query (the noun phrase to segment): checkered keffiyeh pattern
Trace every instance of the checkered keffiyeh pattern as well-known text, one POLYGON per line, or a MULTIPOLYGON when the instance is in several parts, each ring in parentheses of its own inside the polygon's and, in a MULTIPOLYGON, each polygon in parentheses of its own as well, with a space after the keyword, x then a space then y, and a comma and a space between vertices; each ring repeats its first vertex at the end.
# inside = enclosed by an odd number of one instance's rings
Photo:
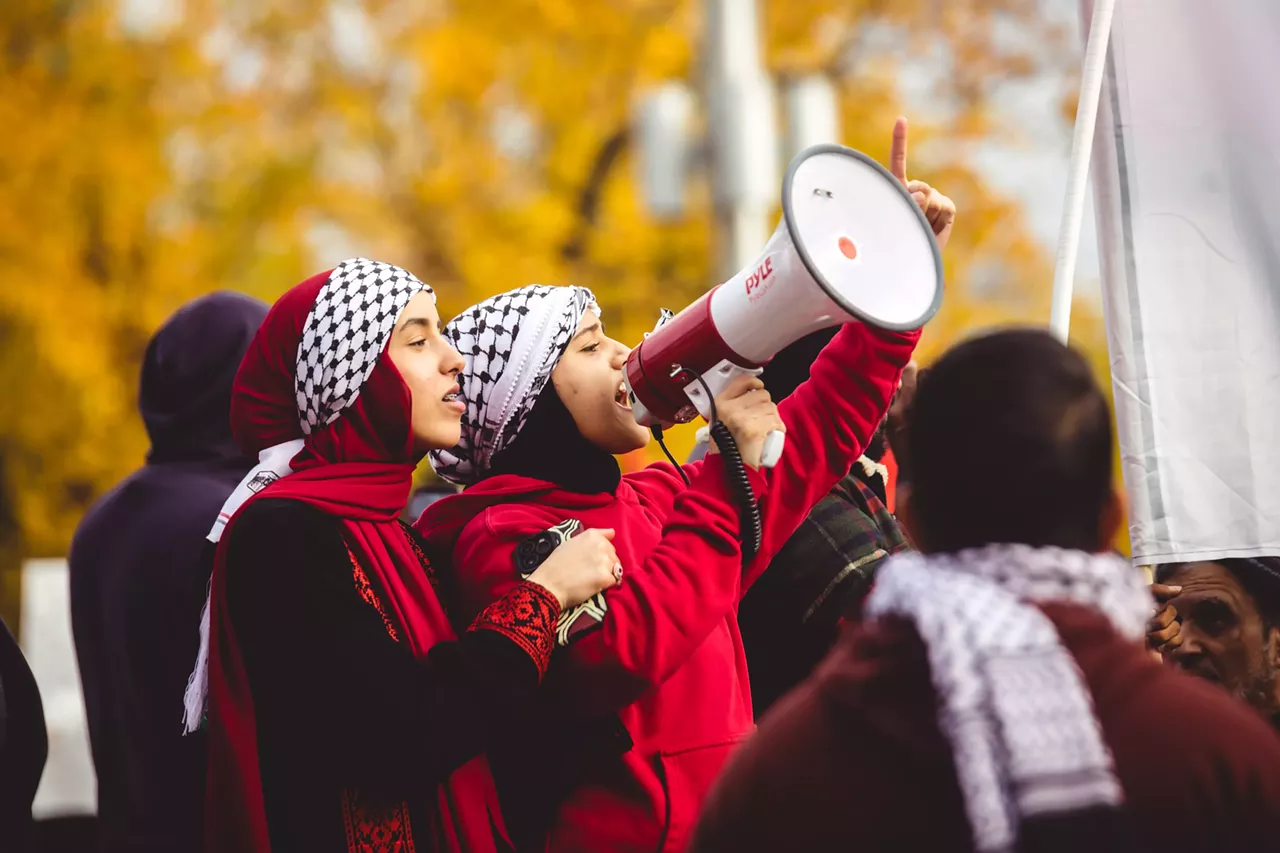
MULTIPOLYGON (((386 263, 359 258, 348 260, 334 268, 308 314, 298 346, 294 381, 300 430, 306 436, 336 420, 356 400, 382 354, 399 315, 416 293, 435 291, 406 270, 386 263)), ((229 496, 206 538, 217 544, 231 518, 255 494, 273 482, 292 473, 291 461, 305 446, 305 439, 294 439, 261 450, 258 462, 229 496)), ((199 653, 184 696, 184 732, 193 734, 203 723, 207 698, 210 625, 210 606, 208 593, 201 617, 199 653)))
POLYGON ((444 328, 444 336, 466 360, 460 383, 467 408, 462 420, 461 441, 454 449, 430 453, 431 465, 442 478, 465 486, 484 478, 494 457, 515 439, 584 316, 589 312, 600 315, 594 295, 586 287, 530 285, 490 298, 464 311, 444 328))
POLYGON ((1069 602, 1086 606, 1107 616, 1119 634, 1138 642, 1155 605, 1140 575, 1119 557, 1020 545, 993 545, 960 553, 924 555, 909 552, 891 558, 880 571, 865 610, 869 618, 896 615, 910 619, 926 646, 941 729, 951 746, 976 850, 982 853, 1015 851, 1022 820, 1121 805, 1124 797, 1083 676, 1049 620, 1032 602, 1069 602))
POLYGON ((319 294, 306 322, 298 349, 295 384, 300 425, 304 434, 331 423, 355 401, 381 355, 398 316, 413 296, 422 291, 435 295, 432 289, 408 271, 390 264, 364 259, 352 259, 337 265, 319 294))

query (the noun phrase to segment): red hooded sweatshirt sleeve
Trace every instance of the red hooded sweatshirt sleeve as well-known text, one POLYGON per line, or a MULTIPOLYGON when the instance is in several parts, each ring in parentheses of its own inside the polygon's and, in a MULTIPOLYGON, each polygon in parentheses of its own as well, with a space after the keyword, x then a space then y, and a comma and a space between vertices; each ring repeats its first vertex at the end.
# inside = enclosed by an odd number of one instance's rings
POLYGON ((547 712, 562 719, 584 719, 615 711, 634 742, 617 769, 585 782, 561 805, 549 842, 550 850, 681 850, 706 793, 733 747, 753 730, 747 670, 736 620, 737 603, 745 587, 815 504, 849 468, 882 418, 919 334, 886 333, 855 324, 841 331, 816 361, 809 381, 780 407, 789 433, 783 463, 770 472, 748 471, 762 509, 764 532, 762 553, 743 576, 738 511, 719 455, 685 468, 692 483, 687 488, 671 465, 657 465, 623 478, 615 494, 584 495, 558 489, 554 484, 515 475, 497 475, 428 508, 418 526, 438 547, 452 547, 459 605, 453 616, 466 621, 521 580, 513 551, 521 541, 572 517, 587 527, 614 528, 616 549, 626 572, 623 583, 607 592, 608 611, 601 625, 556 652, 543 685, 547 712))
MULTIPOLYGON (((846 325, 822 351, 811 368, 810 378, 779 404, 779 412, 787 428, 787 442, 778 465, 764 471, 767 491, 755 490, 762 516, 762 538, 760 551, 745 572, 741 592, 745 593, 811 510, 847 472, 866 447, 886 413, 904 367, 909 361, 921 332, 894 333, 857 323, 846 325)), ((646 499, 659 504, 684 487, 670 464, 658 464, 627 476, 628 482, 646 499)), ((692 479, 706 460, 682 466, 692 479)))

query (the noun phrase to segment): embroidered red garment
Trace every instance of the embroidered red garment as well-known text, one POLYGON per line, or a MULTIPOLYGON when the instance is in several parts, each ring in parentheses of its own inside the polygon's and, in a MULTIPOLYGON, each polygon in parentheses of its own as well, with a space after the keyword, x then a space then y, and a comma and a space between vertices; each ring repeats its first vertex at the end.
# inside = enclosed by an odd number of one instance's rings
MULTIPOLYGON (((244 505, 264 496, 302 501, 336 517, 354 557, 378 587, 388 620, 398 630, 399 638, 420 658, 435 644, 455 636, 425 572, 396 570, 419 565, 418 555, 397 518, 409 498, 413 465, 410 392, 384 351, 357 398, 334 422, 313 431, 290 465, 296 472, 267 486, 244 505)), ((226 606, 226 550, 235 516, 218 546, 211 586, 211 614, 205 850, 209 853, 267 853, 271 850, 263 799, 253 701, 239 646, 226 606)), ((302 436, 294 387, 295 365, 306 318, 330 274, 326 273, 307 280, 284 295, 272 308, 238 371, 233 392, 232 425, 239 444, 250 453, 302 436)), ((417 837, 400 846, 404 850, 486 853, 499 849, 495 831, 504 834, 488 765, 479 757, 455 771, 426 806, 433 826, 416 828, 417 837)), ((408 832, 407 815, 393 805, 381 814, 399 819, 373 828, 365 819, 347 825, 354 850, 382 849, 369 840, 408 832)))

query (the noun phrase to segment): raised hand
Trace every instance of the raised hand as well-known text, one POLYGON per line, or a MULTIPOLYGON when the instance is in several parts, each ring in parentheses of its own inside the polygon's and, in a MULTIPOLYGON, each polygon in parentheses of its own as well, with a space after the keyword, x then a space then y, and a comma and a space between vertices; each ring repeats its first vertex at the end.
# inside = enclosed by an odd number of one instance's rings
POLYGON ((939 248, 944 249, 950 237, 957 209, 953 201, 923 181, 909 180, 907 174, 908 123, 906 117, 898 117, 894 127, 890 158, 890 172, 904 185, 920 207, 933 230, 939 248))
POLYGON ((1171 601, 1181 593, 1181 587, 1158 584, 1152 584, 1151 591, 1160 609, 1149 622, 1147 628, 1147 645, 1153 651, 1166 654, 1182 644, 1181 627, 1177 612, 1171 601))
MULTIPOLYGON (((716 416, 726 426, 733 437, 743 462, 751 468, 759 468, 765 439, 769 432, 776 430, 785 432, 785 426, 769 393, 757 376, 741 375, 732 380, 716 398, 716 416)), ((713 439, 708 453, 720 452, 713 439)))

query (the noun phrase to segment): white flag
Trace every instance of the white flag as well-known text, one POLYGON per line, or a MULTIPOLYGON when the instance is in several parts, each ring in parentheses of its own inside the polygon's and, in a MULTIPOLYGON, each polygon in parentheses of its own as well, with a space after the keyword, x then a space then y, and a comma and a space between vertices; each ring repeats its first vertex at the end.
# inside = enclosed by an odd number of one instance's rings
MULTIPOLYGON (((1135 562, 1152 563, 1280 554, 1280 83, 1280 1, 1270 0, 1118 0, 1107 74, 1101 99, 1093 164, 1105 308, 1123 473, 1131 505, 1131 537, 1135 562)), ((1092 0, 1081 0, 1087 27, 1092 0)))

